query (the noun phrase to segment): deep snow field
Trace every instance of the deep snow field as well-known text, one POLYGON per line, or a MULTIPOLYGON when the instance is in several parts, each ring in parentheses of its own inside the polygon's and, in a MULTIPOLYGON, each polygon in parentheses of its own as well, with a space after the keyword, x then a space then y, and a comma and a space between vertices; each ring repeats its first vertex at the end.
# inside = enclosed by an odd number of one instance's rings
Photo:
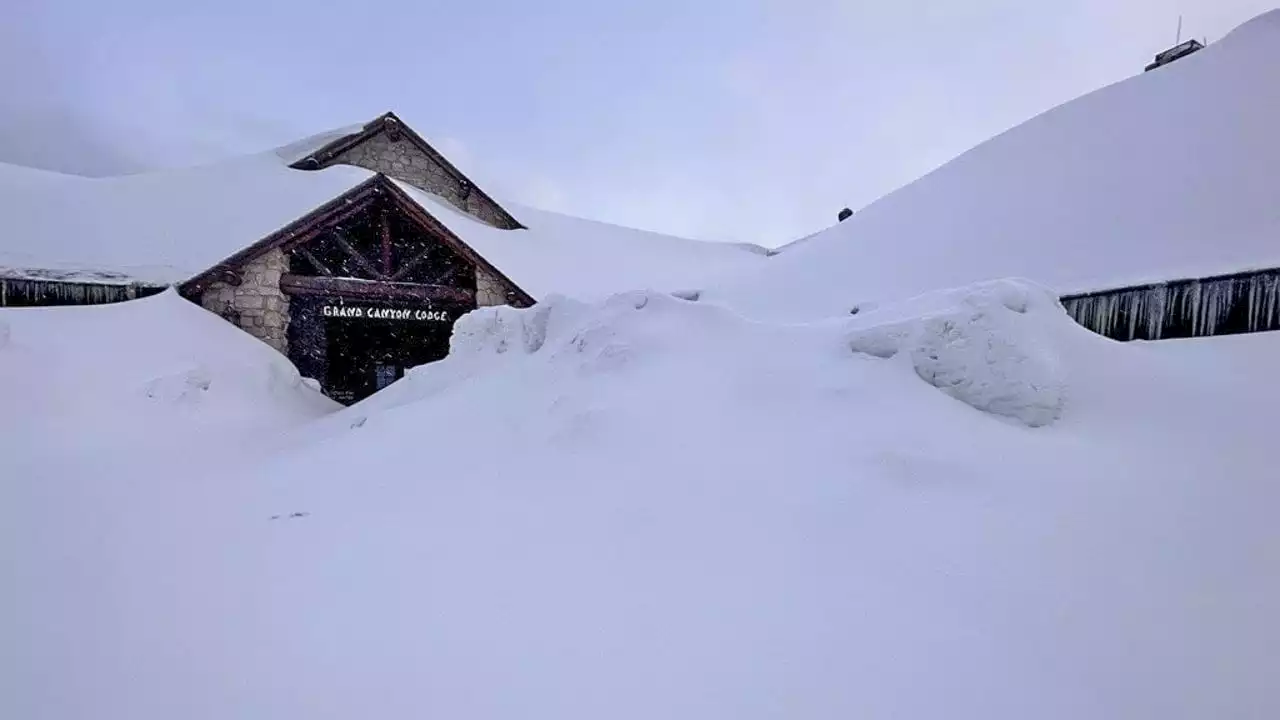
MULTIPOLYGON (((461 215, 441 215, 540 300, 531 310, 479 309, 456 324, 451 353, 350 409, 330 403, 279 354, 172 292, 115 306, 0 310, 0 720, 447 718, 460 720, 854 718, 1203 720, 1280 718, 1280 483, 1275 462, 1280 333, 1121 345, 1085 331, 1064 314, 1058 293, 1276 265, 1280 13, 1271 12, 1193 56, 1071 102, 998 137, 842 222, 770 257, 756 249, 698 244, 527 211, 545 232, 475 231, 461 215)), ((102 206, 82 203, 44 175, 23 187, 52 203, 9 214, 80 231, 1 238, 13 266, 54 248, 74 265, 94 258, 136 270, 108 217, 127 215, 162 248, 176 235, 101 193, 102 206)), ((332 196, 320 175, 299 181, 298 192, 332 196)), ((171 179, 141 178, 93 187, 171 186, 171 179)), ((203 229, 229 243, 242 237, 215 222, 203 229)), ((190 196, 211 207, 240 207, 202 192, 190 196)))
POLYGON ((0 716, 18 718, 683 717, 1262 718, 1280 713, 1275 671, 1279 486, 1270 472, 1280 335, 1116 344, 1074 326, 1048 292, 1023 281, 1001 280, 804 326, 755 322, 712 304, 639 291, 591 305, 554 297, 529 310, 482 309, 458 325, 452 353, 354 408, 336 409, 263 345, 171 294, 110 307, 1 311, 0 396, 8 400, 0 429, 0 565, 9 581, 0 609, 0 716))

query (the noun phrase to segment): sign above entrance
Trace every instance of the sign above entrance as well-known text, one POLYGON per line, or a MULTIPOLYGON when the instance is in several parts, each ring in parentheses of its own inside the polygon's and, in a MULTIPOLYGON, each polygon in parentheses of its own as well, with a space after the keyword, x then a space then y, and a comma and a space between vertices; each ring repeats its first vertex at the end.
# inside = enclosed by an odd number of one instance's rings
POLYGON ((452 319, 446 311, 433 309, 418 309, 384 308, 354 305, 331 305, 327 304, 322 306, 322 313, 323 317, 375 320, 383 320, 429 322, 450 322, 452 319))

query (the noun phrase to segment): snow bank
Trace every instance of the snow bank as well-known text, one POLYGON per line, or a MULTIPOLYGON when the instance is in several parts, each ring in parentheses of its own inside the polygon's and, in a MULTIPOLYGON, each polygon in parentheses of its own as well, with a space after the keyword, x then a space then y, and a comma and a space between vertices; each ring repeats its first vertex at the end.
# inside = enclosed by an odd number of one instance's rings
POLYGON ((850 302, 863 298, 892 301, 939 289, 1004 277, 1027 277, 1065 294, 1280 266, 1273 187, 1280 186, 1280 146, 1274 129, 1280 122, 1280 106, 1270 90, 1280 84, 1280 22, 1274 13, 1259 18, 1202 51, 1060 106, 988 141, 822 233, 782 251, 768 263, 708 289, 709 296, 761 317, 815 317, 846 312, 850 302))
POLYGON ((885 359, 904 354, 919 377, 951 396, 983 411, 1009 417, 1035 428, 1048 424, 1061 416, 1065 395, 1065 380, 1054 341, 1057 334, 1070 331, 1070 321, 1051 292, 1024 281, 1005 280, 956 291, 941 292, 919 298, 900 307, 860 314, 848 342, 853 351, 885 359), (878 323, 878 316, 904 313, 905 308, 920 314, 909 319, 878 323))
POLYGON ((0 310, 0 328, 14 328, 13 338, 0 356, 0 394, 6 405, 24 410, 6 418, 5 430, 38 435, 53 426, 87 429, 106 422, 123 436, 169 438, 185 434, 184 442, 195 441, 194 433, 256 432, 266 428, 295 424, 337 407, 303 384, 295 368, 278 353, 169 291, 153 297, 106 306, 0 310))
POLYGON ((482 309, 462 320, 452 353, 359 404, 299 425, 314 409, 261 395, 271 372, 253 340, 169 296, 97 309, 0 313, 14 325, 13 343, 0 354, 0 390, 8 408, 0 434, 0 564, 12 581, 0 601, 0 715, 7 717, 525 717, 694 718, 840 717, 1131 718, 1275 717, 1280 705, 1272 671, 1280 581, 1272 571, 1280 490, 1270 473, 1280 334, 1160 344, 1116 344, 1054 319, 1052 302, 1027 283, 1000 282, 807 325, 754 322, 717 305, 640 291, 595 304, 555 298, 536 310, 482 309), (992 397, 1069 376, 1070 406, 1054 423, 1034 429, 979 413, 918 378, 916 347, 992 397), (992 354, 1026 357, 1023 368, 988 367, 992 354), (207 415, 223 416, 203 443, 191 431, 207 415), (237 382, 253 388, 232 408, 237 382))
MULTIPOLYGON (((853 352, 887 360, 902 355, 924 382, 981 411, 1012 418, 1034 428, 1049 424, 1062 413, 1066 385, 1054 338, 1075 328, 1052 293, 1025 281, 1006 280, 928 295, 860 315, 844 323, 844 340, 853 352)), ((750 331, 763 329, 719 307, 687 301, 666 293, 636 292, 617 295, 602 303, 588 304, 557 296, 530 309, 486 308, 466 315, 455 327, 449 363, 482 365, 496 359, 540 353, 553 362, 571 362, 583 373, 619 368, 638 355, 653 357, 678 350, 672 343, 701 344, 692 337, 719 337, 735 324, 750 331)), ((825 334, 834 342, 842 331, 830 323, 823 330, 776 327, 769 332, 807 332, 816 338, 825 334)), ((413 373, 440 379, 436 367, 424 367, 413 373)))

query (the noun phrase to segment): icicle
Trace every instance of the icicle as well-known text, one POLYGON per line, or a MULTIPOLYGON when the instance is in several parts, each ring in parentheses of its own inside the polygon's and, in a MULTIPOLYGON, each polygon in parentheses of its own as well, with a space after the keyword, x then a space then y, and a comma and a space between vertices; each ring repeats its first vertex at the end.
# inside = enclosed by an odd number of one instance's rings
POLYGON ((1199 325, 1201 305, 1200 288, 1199 283, 1192 283, 1186 286, 1186 292, 1184 296, 1183 315, 1183 319, 1191 329, 1191 334, 1195 336, 1195 328, 1199 325))
POLYGON ((1274 329, 1277 324, 1277 310, 1280 305, 1280 278, 1273 274, 1251 276, 1249 280, 1250 286, 1250 313, 1248 330, 1251 332, 1274 329))
POLYGON ((1258 310, 1258 285, 1257 278, 1249 278, 1246 302, 1247 302, 1247 328, 1249 332, 1254 332, 1257 326, 1258 310))
POLYGON ((1168 314, 1168 286, 1158 286, 1146 290, 1152 301, 1147 309, 1147 337, 1154 340, 1161 338, 1168 314))

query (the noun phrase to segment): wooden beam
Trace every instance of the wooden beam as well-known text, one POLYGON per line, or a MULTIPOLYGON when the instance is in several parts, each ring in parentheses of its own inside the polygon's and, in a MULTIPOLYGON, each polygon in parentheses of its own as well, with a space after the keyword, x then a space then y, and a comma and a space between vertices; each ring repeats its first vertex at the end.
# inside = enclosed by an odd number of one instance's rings
POLYGON ((407 215, 415 222, 442 241, 445 245, 459 254, 471 264, 495 275, 506 285, 509 294, 515 294, 511 304, 517 307, 528 307, 534 305, 536 300, 464 242, 455 234, 432 216, 401 189, 389 181, 385 181, 385 189, 390 199, 407 215))
POLYGON ((392 249, 390 225, 390 219, 388 210, 384 207, 380 213, 381 255, 383 276, 387 277, 392 275, 392 249))
POLYGON ((321 273, 325 276, 331 277, 335 274, 312 253, 305 247, 298 247, 293 252, 300 255, 321 273))
POLYGON ((281 277, 280 287, 283 292, 290 295, 318 295, 357 298, 367 300, 400 300, 448 302, 466 304, 475 304, 475 297, 473 292, 449 286, 369 281, 351 278, 315 277, 286 274, 281 277))
POLYGON ((220 267, 215 270, 213 274, 213 280, 216 282, 221 282, 233 287, 238 287, 243 283, 243 279, 237 268, 225 267, 220 267))
POLYGON ((360 267, 371 275, 374 279, 385 279, 385 275, 371 262, 366 258, 352 245, 346 239, 341 231, 336 228, 332 228, 330 232, 337 243, 345 252, 353 258, 360 267))
POLYGON ((307 244, 324 233, 326 227, 341 223, 366 210, 366 199, 376 194, 377 187, 367 189, 347 203, 344 203, 328 212, 323 213, 299 223, 297 227, 290 230, 283 236, 281 246, 285 249, 291 249, 301 244, 307 244))
MULTIPOLYGON (((340 222, 366 209, 371 198, 382 196, 390 186, 381 176, 376 175, 354 188, 322 205, 305 216, 274 232, 222 261, 217 267, 238 267, 258 256, 268 249, 279 247, 284 250, 290 250, 311 240, 326 227, 340 222)), ((179 285, 180 292, 186 297, 198 297, 214 281, 211 275, 217 268, 211 268, 179 285)))
MULTIPOLYGON (((461 263, 455 262, 449 265, 442 274, 431 279, 428 284, 435 284, 448 285, 463 267, 461 263)), ((466 268, 474 270, 473 265, 466 268)))
POLYGON ((407 262, 402 264, 390 278, 393 282, 401 279, 428 259, 435 247, 429 247, 411 259, 407 262))

